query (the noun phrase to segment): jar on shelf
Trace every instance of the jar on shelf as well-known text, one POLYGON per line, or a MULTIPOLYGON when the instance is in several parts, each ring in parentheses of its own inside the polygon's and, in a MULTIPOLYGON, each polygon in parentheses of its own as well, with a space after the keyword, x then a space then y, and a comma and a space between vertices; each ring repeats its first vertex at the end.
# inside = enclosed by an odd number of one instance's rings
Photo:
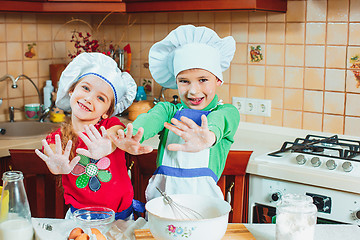
POLYGON ((317 207, 313 203, 313 199, 309 196, 305 195, 293 194, 287 194, 281 197, 281 201, 276 209, 276 240, 304 240, 302 239, 310 240, 314 239, 315 226, 317 219, 317 207))

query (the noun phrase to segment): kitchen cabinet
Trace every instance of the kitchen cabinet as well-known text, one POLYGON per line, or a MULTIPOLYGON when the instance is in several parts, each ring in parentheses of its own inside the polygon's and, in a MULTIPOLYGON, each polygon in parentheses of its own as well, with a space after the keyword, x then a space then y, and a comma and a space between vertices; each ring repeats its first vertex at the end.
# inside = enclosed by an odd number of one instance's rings
POLYGON ((70 13, 81 12, 89 13, 114 12, 125 12, 129 13, 142 12, 162 12, 185 11, 216 11, 237 10, 286 12, 287 8, 287 0, 17 0, 13 1, 9 0, 7 1, 0 1, 0 11, 5 12, 41 12, 45 13, 56 12, 62 13, 66 12, 70 13))
MULTIPOLYGON (((227 160, 223 173, 217 184, 221 189, 224 195, 230 190, 231 196, 231 202, 232 210, 229 216, 229 222, 247 222, 248 187, 248 176, 246 173, 247 164, 252 153, 251 151, 230 151, 227 160)), ((148 154, 134 156, 127 154, 126 157, 128 166, 131 166, 133 189, 134 187, 134 198, 143 202, 146 202, 144 193, 149 180, 156 169, 156 161, 157 151, 155 150, 148 154)))

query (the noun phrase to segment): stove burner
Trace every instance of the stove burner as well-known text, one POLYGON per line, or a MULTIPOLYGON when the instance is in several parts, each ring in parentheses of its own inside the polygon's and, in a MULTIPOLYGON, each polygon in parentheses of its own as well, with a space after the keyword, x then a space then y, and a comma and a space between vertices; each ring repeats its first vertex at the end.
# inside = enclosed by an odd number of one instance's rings
POLYGON ((287 151, 303 153, 314 155, 332 157, 360 162, 360 160, 352 159, 355 157, 360 155, 360 141, 351 140, 347 139, 341 139, 336 135, 329 137, 311 135, 307 135, 306 138, 298 138, 293 142, 284 142, 280 150, 267 155, 278 157, 282 157, 280 153, 289 152, 287 151))

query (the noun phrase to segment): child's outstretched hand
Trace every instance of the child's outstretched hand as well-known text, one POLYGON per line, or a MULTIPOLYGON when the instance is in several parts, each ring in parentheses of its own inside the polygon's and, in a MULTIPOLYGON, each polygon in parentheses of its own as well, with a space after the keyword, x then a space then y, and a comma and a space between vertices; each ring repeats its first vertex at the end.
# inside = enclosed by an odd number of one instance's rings
POLYGON ((196 152, 203 150, 210 147, 215 143, 216 139, 215 134, 208 129, 208 125, 207 118, 204 114, 201 117, 202 123, 200 127, 192 120, 186 117, 181 117, 181 121, 174 118, 170 120, 174 125, 168 123, 164 123, 165 128, 166 128, 173 132, 177 135, 181 137, 185 142, 184 144, 168 144, 168 150, 173 151, 196 152))
POLYGON ((88 126, 84 126, 87 136, 81 132, 77 132, 79 136, 87 146, 88 149, 80 148, 76 149, 77 153, 91 158, 96 159, 96 160, 108 155, 112 152, 112 143, 110 139, 104 126, 101 126, 100 128, 102 135, 99 132, 92 124, 88 126))
POLYGON ((148 146, 144 146, 140 144, 140 141, 142 137, 144 132, 144 128, 139 128, 137 134, 133 136, 133 127, 131 123, 130 123, 128 124, 127 125, 127 131, 126 135, 125 132, 121 129, 120 128, 117 132, 117 136, 113 135, 115 134, 110 134, 110 137, 113 142, 118 148, 127 152, 133 155, 137 155, 149 153, 153 150, 152 147, 148 146))
POLYGON ((61 174, 69 174, 73 169, 80 159, 80 155, 75 157, 70 161, 69 159, 70 153, 72 146, 72 142, 73 141, 69 140, 65 148, 64 152, 62 151, 61 140, 59 134, 55 135, 55 154, 54 152, 50 147, 45 139, 42 140, 42 146, 43 144, 45 154, 40 151, 36 148, 35 152, 46 164, 51 173, 56 174, 54 175, 61 174))

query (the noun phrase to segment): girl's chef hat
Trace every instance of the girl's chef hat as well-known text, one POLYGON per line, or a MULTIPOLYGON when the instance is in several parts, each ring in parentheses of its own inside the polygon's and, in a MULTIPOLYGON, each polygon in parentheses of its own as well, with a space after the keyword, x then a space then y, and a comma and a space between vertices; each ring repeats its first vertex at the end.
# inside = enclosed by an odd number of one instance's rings
POLYGON ((223 82, 222 72, 228 68, 235 52, 236 46, 235 40, 230 36, 221 39, 214 31, 206 27, 196 27, 192 25, 183 25, 170 32, 168 36, 161 41, 154 44, 151 48, 149 54, 149 65, 150 71, 155 80, 163 87, 175 89, 177 88, 176 81, 176 77, 181 71, 190 69, 199 68, 206 70, 210 72, 223 82))
POLYGON ((122 112, 131 105, 135 97, 137 86, 130 74, 126 72, 121 72, 116 63, 112 58, 101 53, 81 53, 71 61, 62 73, 59 82, 59 86, 57 94, 56 106, 66 111, 70 111, 71 109, 70 105, 69 88, 83 77, 90 75, 94 75, 105 81, 113 90, 115 102, 114 111, 113 115, 115 115, 122 112))

